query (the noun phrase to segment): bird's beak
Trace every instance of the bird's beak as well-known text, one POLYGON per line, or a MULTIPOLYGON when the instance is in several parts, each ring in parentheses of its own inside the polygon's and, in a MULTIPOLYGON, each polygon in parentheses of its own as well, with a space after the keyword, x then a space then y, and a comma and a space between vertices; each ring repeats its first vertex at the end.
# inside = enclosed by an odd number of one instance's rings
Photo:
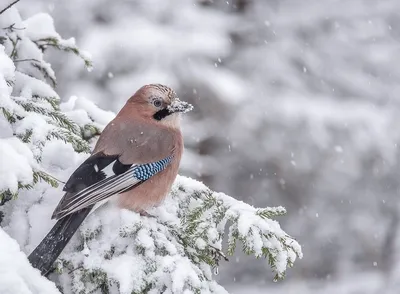
POLYGON ((166 108, 171 112, 169 113, 177 113, 175 112, 185 113, 191 111, 193 108, 194 107, 190 104, 184 101, 182 101, 177 98, 173 99, 175 100, 166 108))

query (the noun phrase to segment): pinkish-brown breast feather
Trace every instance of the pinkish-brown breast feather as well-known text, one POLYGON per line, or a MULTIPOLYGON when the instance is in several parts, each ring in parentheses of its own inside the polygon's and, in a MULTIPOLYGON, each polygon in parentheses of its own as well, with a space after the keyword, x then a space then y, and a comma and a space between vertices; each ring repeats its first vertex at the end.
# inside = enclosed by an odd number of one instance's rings
POLYGON ((100 152, 110 155, 120 155, 120 161, 125 164, 139 164, 153 162, 163 159, 175 152, 177 136, 181 136, 180 131, 165 127, 160 124, 147 122, 141 119, 135 118, 128 119, 118 116, 105 128, 94 149, 93 154, 100 152))
POLYGON ((137 187, 118 196, 118 205, 122 208, 138 211, 139 212, 148 208, 159 204, 167 196, 178 173, 183 147, 183 143, 181 133, 178 131, 170 130, 173 140, 173 159, 170 165, 165 169, 137 187))
POLYGON ((108 155, 120 155, 120 161, 125 164, 140 164, 154 162, 165 158, 173 154, 173 159, 170 165, 165 169, 137 187, 118 196, 118 203, 120 207, 132 210, 139 211, 158 204, 166 197, 177 175, 183 150, 183 141, 180 129, 170 128, 154 122, 150 123, 139 118, 129 118, 122 116, 117 116, 104 130, 101 137, 97 143, 93 153, 103 152, 108 155))

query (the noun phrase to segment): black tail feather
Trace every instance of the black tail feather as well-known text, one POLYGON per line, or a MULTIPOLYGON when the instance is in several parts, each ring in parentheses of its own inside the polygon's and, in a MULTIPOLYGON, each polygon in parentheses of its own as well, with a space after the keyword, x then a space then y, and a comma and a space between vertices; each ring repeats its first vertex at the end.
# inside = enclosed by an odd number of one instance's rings
POLYGON ((42 241, 29 256, 28 259, 33 266, 41 271, 42 275, 46 276, 52 268, 53 264, 79 227, 91 210, 93 206, 90 206, 67 216, 57 221, 57 222, 42 241))

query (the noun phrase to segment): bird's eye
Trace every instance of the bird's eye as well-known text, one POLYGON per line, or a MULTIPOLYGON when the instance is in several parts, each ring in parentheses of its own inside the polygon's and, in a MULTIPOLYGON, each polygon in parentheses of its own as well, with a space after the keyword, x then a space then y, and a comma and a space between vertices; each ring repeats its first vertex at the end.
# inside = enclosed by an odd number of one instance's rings
POLYGON ((160 99, 156 99, 154 100, 153 101, 153 105, 158 108, 162 106, 162 101, 160 99))

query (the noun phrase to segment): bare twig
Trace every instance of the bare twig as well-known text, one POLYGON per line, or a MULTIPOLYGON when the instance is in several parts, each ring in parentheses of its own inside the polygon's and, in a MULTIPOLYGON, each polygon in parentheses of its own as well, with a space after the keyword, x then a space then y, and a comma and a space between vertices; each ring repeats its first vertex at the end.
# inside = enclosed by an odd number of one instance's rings
POLYGON ((11 30, 9 31, 18 30, 24 30, 27 28, 16 28, 15 26, 16 24, 14 23, 10 25, 10 26, 2 28, 4 30, 11 30))
POLYGON ((15 0, 15 1, 11 3, 6 7, 0 11, 0 15, 10 8, 18 2, 21 0, 15 0))
POLYGON ((50 177, 51 177, 51 178, 60 183, 65 184, 66 184, 66 182, 58 179, 58 178, 55 177, 49 174, 46 175, 50 177))
POLYGON ((13 49, 10 55, 10 57, 14 60, 17 56, 17 45, 20 40, 21 40, 19 36, 17 36, 16 40, 13 40, 7 33, 7 36, 10 40, 13 46, 13 49))
POLYGON ((77 270, 81 269, 84 267, 81 265, 79 266, 78 267, 73 269, 68 272, 68 274, 70 274, 77 270))
POLYGON ((31 61, 40 63, 40 61, 36 59, 30 58, 32 59, 22 59, 14 60, 14 63, 18 62, 22 62, 31 61))
POLYGON ((216 253, 223 258, 224 258, 224 260, 229 262, 229 260, 223 252, 223 251, 211 245, 207 245, 212 248, 215 252, 216 253))

